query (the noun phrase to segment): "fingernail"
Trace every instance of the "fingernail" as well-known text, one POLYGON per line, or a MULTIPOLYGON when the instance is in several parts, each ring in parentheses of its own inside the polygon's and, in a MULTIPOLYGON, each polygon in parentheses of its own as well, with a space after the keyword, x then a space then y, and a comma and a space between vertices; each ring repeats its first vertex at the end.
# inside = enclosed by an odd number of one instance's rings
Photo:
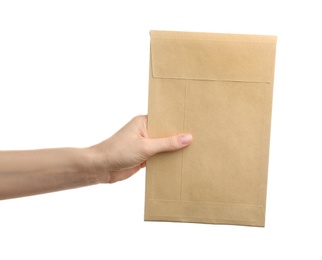
POLYGON ((190 143, 191 143, 192 139, 192 135, 190 134, 184 134, 179 136, 180 142, 182 145, 186 145, 190 143))

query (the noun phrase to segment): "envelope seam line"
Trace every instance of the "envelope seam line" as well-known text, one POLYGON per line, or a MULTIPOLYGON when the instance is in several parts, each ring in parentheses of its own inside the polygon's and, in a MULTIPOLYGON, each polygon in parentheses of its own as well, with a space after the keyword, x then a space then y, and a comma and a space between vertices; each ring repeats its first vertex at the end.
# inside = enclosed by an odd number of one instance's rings
POLYGON ((272 82, 268 81, 256 81, 238 80, 220 79, 211 79, 193 78, 173 77, 157 76, 153 75, 153 77, 158 79, 173 80, 181 80, 188 81, 186 80, 197 81, 205 81, 222 82, 240 83, 260 84, 269 84, 272 82))
MULTIPOLYGON (((184 89, 183 112, 183 120, 182 131, 185 132, 185 127, 186 109, 186 104, 187 86, 187 82, 185 79, 184 89)), ((184 161, 184 150, 182 150, 181 153, 182 154, 181 161, 181 173, 180 190, 180 202, 182 199, 182 189, 183 183, 184 161)))
MULTIPOLYGON (((186 200, 188 201, 181 200, 180 203, 187 203, 204 204, 209 204, 221 206, 232 206, 237 207, 241 206, 246 207, 263 208, 263 205, 259 204, 245 204, 227 203, 213 202, 209 202, 205 201, 205 202, 192 201, 186 200)), ((176 200, 171 200, 161 199, 163 200, 157 199, 149 199, 150 202, 173 202, 178 203, 178 201, 176 200)))

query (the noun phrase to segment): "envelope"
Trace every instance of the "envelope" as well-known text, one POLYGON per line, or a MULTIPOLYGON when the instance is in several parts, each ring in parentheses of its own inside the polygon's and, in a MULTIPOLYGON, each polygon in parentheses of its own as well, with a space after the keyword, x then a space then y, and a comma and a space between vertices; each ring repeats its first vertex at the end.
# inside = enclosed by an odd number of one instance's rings
POLYGON ((180 133, 192 133, 193 143, 183 150, 155 155, 147 161, 146 176, 145 207, 144 220, 149 221, 192 222, 201 223, 244 225, 249 226, 265 226, 266 199, 272 104, 276 43, 277 37, 271 36, 181 32, 151 31, 148 118, 148 135, 153 138, 169 136, 180 133))

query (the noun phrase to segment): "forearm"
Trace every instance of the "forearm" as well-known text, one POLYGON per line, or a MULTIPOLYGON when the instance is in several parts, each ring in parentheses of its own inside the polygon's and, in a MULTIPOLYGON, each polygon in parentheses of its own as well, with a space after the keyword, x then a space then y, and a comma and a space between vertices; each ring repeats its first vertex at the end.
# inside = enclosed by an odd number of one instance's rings
POLYGON ((48 149, 24 151, 0 151, 0 199, 5 199, 32 195, 62 190, 69 189, 96 184, 100 182, 100 177, 92 162, 92 154, 89 153, 89 149, 69 148, 60 148, 58 149, 48 149))

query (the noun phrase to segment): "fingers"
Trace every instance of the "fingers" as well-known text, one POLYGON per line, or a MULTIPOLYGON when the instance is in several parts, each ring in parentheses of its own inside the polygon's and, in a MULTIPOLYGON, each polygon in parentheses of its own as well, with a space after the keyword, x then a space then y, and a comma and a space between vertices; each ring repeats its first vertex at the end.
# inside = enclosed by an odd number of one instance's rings
POLYGON ((152 155, 157 154, 155 153, 174 151, 179 150, 191 144, 192 140, 192 136, 189 134, 178 134, 180 135, 175 135, 170 137, 153 139, 148 139, 148 147, 151 154, 152 155))

